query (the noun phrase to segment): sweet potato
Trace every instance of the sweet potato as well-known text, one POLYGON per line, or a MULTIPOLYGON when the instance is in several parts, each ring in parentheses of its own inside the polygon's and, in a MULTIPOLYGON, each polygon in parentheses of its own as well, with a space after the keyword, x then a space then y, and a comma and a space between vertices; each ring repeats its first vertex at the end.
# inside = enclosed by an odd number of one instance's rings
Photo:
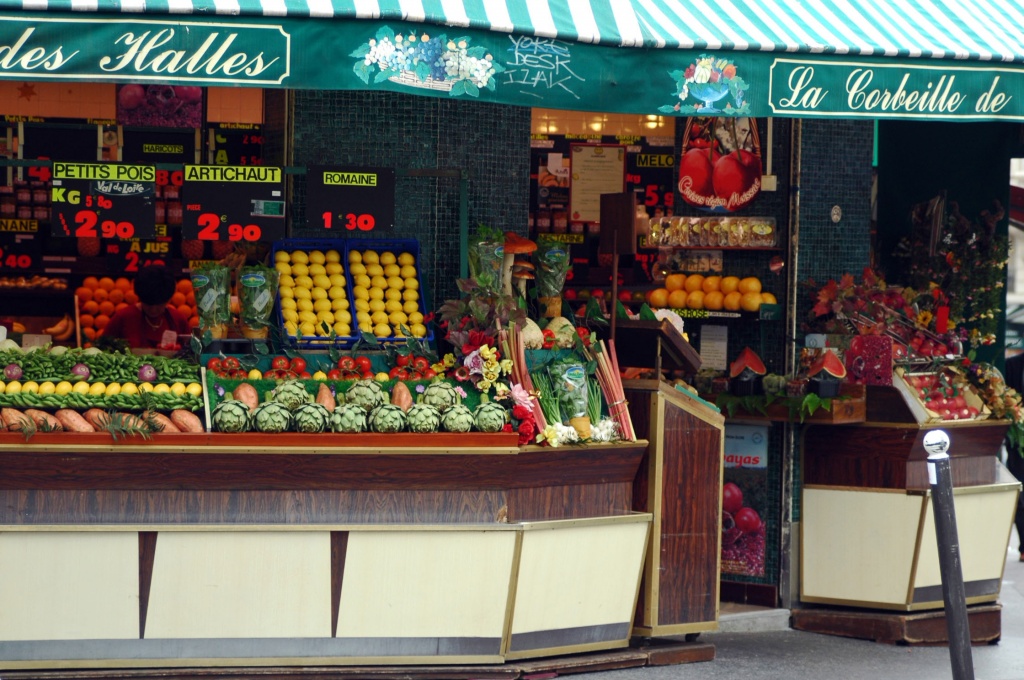
POLYGON ((60 409, 53 415, 59 420, 65 431, 78 433, 85 432, 95 432, 96 430, 81 414, 71 409, 60 409))
POLYGON ((84 418, 96 431, 105 430, 107 424, 110 420, 110 415, 102 409, 96 408, 90 408, 83 415, 84 418))
POLYGON ((8 430, 13 431, 21 431, 23 423, 32 421, 32 419, 19 410, 10 408, 2 408, 0 411, 0 418, 2 418, 8 430))
POLYGON ((414 402, 410 391, 408 387, 404 382, 398 381, 392 389, 391 398, 391 404, 398 406, 404 411, 408 411, 414 402))
POLYGON ((24 414, 30 417, 35 423, 37 428, 41 431, 64 431, 61 422, 54 416, 44 411, 36 409, 27 409, 24 414))
POLYGON ((315 401, 325 407, 329 412, 333 412, 336 407, 336 399, 329 386, 325 383, 320 383, 315 401))
POLYGON ((254 386, 249 383, 243 382, 238 385, 232 392, 233 398, 244 403, 251 411, 255 410, 259 404, 259 395, 254 386))
POLYGON ((200 433, 205 432, 205 428, 201 420, 193 413, 187 410, 181 409, 175 409, 170 415, 171 421, 184 433, 200 433))
POLYGON ((143 418, 155 426, 157 432, 166 433, 180 433, 181 431, 173 422, 170 418, 160 412, 150 411, 143 414, 143 418))

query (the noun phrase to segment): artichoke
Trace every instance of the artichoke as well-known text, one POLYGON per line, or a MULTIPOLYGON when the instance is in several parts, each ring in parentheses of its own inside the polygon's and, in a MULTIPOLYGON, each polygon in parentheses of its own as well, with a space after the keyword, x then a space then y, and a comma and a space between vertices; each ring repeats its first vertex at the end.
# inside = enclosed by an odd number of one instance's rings
POLYGON ((286 431, 291 427, 292 413, 284 404, 273 401, 268 401, 259 405, 252 414, 253 422, 257 431, 265 433, 277 433, 286 431))
POLYGON ((336 407, 334 411, 331 415, 330 423, 330 427, 333 432, 350 433, 357 433, 364 432, 367 428, 367 412, 363 407, 352 404, 344 404, 336 407))
POLYGON ((294 430, 298 432, 309 433, 320 433, 324 431, 328 424, 331 414, 322 404, 316 403, 308 403, 301 405, 292 412, 293 426, 294 430))
POLYGON ((353 383, 345 393, 345 401, 349 404, 355 404, 361 406, 368 412, 375 408, 384 404, 387 402, 387 396, 379 384, 373 380, 360 380, 353 383))
POLYGON ((441 419, 441 423, 444 429, 449 432, 468 432, 474 427, 474 417, 472 412, 469 408, 462 404, 456 404, 443 413, 441 419))
POLYGON ((369 417, 370 426, 373 431, 381 433, 393 433, 402 431, 405 427, 406 423, 406 413, 398 406, 390 404, 385 404, 377 407, 372 410, 369 417))
POLYGON ((508 421, 508 414, 503 406, 495 402, 484 402, 477 407, 474 413, 474 423, 477 429, 482 432, 498 432, 502 430, 508 421))
POLYGON ((241 433, 249 431, 251 424, 251 416, 248 406, 239 400, 228 399, 221 402, 213 409, 211 416, 214 429, 221 432, 236 433, 241 433))
POLYGON ((438 409, 433 406, 426 404, 413 404, 406 413, 406 418, 408 429, 413 432, 422 433, 436 432, 439 428, 440 424, 440 413, 438 409))
POLYGON ((460 398, 454 387, 449 383, 441 381, 429 384, 425 389, 422 396, 422 403, 433 406, 443 413, 448 409, 453 406, 460 403, 460 398))
POLYGON ((301 405, 309 403, 313 401, 313 397, 307 392, 303 382, 296 380, 291 380, 281 383, 271 392, 273 401, 279 402, 289 409, 293 411, 301 405))

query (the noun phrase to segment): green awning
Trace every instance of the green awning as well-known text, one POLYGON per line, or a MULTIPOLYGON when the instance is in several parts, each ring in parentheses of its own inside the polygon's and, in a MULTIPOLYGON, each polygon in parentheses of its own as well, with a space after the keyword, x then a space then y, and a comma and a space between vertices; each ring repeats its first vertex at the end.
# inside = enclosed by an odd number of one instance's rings
POLYGON ((83 80, 215 84, 302 89, 386 89, 430 96, 467 97, 507 104, 588 110, 677 115, 853 116, 1024 121, 1024 10, 1013 0, 810 0, 483 0, 0 0, 0 78, 22 80, 83 80))

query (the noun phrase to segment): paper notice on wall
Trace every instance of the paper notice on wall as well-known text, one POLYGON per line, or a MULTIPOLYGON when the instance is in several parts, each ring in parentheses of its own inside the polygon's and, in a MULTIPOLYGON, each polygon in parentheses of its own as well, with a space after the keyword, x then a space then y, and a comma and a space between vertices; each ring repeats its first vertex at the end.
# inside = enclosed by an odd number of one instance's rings
POLYGON ((568 179, 570 169, 568 165, 564 163, 564 158, 562 153, 549 153, 548 155, 547 168, 549 173, 559 178, 568 179))
POLYGON ((700 331, 700 347, 699 351, 701 358, 702 368, 708 368, 718 370, 726 370, 728 366, 727 359, 728 337, 728 330, 727 326, 703 325, 700 331))

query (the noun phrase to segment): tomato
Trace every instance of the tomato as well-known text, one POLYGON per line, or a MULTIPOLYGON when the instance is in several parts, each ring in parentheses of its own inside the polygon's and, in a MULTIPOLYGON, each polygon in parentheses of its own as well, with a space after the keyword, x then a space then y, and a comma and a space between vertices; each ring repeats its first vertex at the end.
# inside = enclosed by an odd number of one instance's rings
POLYGON ((347 370, 351 371, 356 369, 356 362, 354 358, 350 356, 343 356, 339 358, 337 365, 340 370, 347 370))
POLYGON ((289 369, 295 373, 300 374, 306 371, 306 362, 303 358, 299 357, 295 357, 290 360, 289 365, 289 369))
POLYGON ((356 363, 357 370, 361 373, 365 374, 371 371, 371 365, 372 363, 369 357, 363 356, 359 356, 354 359, 356 363))
POLYGON ((433 379, 437 374, 433 369, 428 367, 423 373, 423 379, 433 379))
POLYGON ((341 380, 342 372, 338 369, 332 369, 327 372, 327 380, 341 380))
POLYGON ((303 379, 307 380, 312 378, 311 374, 307 371, 303 371, 298 374, 299 379, 303 379))
POLYGON ((423 379, 422 373, 418 371, 414 370, 408 373, 408 379, 414 381, 423 379))
POLYGON ((375 378, 375 374, 370 370, 366 370, 368 371, 364 371, 361 375, 361 378, 365 380, 372 380, 375 378))
POLYGON ((395 362, 397 366, 402 367, 408 366, 412 359, 412 354, 397 354, 396 357, 395 362))
POLYGON ((233 379, 244 380, 248 378, 248 372, 245 370, 240 368, 230 371, 230 378, 233 379))
POLYGON ((735 523, 738 528, 745 533, 750 533, 758 530, 761 526, 761 520, 757 512, 753 508, 745 507, 739 510, 734 516, 735 523))
POLYGON ((345 370, 341 372, 342 380, 357 380, 362 377, 357 371, 351 370, 345 370))
POLYGON ((415 371, 422 373, 430 368, 430 360, 422 356, 418 356, 413 358, 412 365, 415 371))
POLYGON ((223 364, 223 359, 219 357, 213 357, 208 360, 206 367, 209 370, 215 373, 217 373, 222 370, 223 364))
POLYGON ((729 482, 723 485, 723 499, 722 504, 725 511, 735 515, 743 506, 743 495, 741 490, 735 483, 729 482))
POLYGON ((278 370, 287 369, 289 368, 289 361, 287 357, 283 356, 277 356, 272 359, 271 363, 271 367, 278 370))
POLYGON ((388 374, 390 378, 394 379, 398 377, 399 371, 403 369, 399 366, 394 366, 396 367, 391 368, 388 374))
POLYGON ((222 362, 222 369, 226 371, 232 371, 240 369, 241 367, 239 360, 235 357, 225 357, 222 362))

